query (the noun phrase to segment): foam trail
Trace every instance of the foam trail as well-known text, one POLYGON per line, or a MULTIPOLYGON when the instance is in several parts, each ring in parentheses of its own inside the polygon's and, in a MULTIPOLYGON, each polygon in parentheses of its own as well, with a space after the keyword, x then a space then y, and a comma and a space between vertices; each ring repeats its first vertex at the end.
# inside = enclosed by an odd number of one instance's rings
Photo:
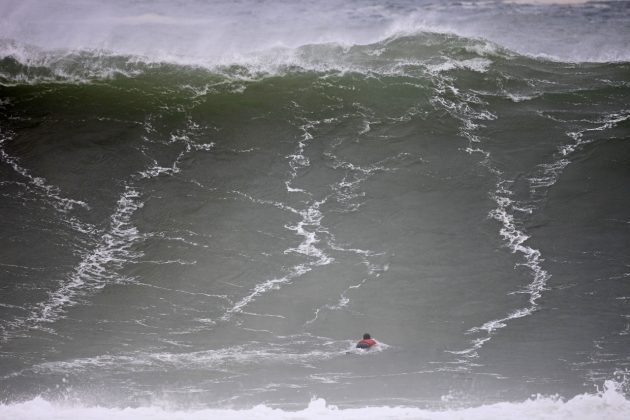
MULTIPOLYGON (((234 192, 255 203, 269 205, 299 215, 300 219, 297 223, 284 225, 285 229, 293 232, 303 240, 297 246, 285 249, 284 254, 294 253, 306 257, 308 261, 293 267, 283 276, 267 280, 258 284, 251 290, 250 294, 244 297, 226 311, 222 318, 224 320, 229 320, 234 313, 244 313, 243 309, 257 298, 270 291, 279 289, 283 284, 287 284, 311 271, 316 267, 330 264, 335 260, 316 245, 320 242, 320 234, 329 234, 328 230, 323 227, 321 223, 323 215, 319 207, 328 201, 328 197, 318 200, 311 200, 306 208, 297 209, 283 203, 261 200, 240 192, 234 192)), ((315 127, 316 122, 307 122, 299 127, 302 132, 294 152, 286 157, 289 161, 289 179, 284 182, 288 193, 296 193, 305 194, 309 197, 313 195, 304 189, 294 187, 293 182, 298 178, 300 170, 310 166, 310 160, 305 155, 305 151, 309 142, 313 140, 313 136, 309 130, 315 127)), ((300 107, 294 103, 294 107, 300 107)))
POLYGON ((580 147, 593 141, 594 140, 585 139, 584 136, 587 133, 607 130, 615 127, 619 124, 630 119, 630 110, 623 110, 617 113, 613 113, 608 115, 601 120, 596 122, 597 126, 595 127, 573 132, 568 132, 567 135, 573 139, 574 143, 562 146, 559 151, 562 156, 566 156, 572 153, 580 147))
MULTIPOLYGON (((143 253, 133 249, 134 245, 145 238, 131 222, 132 215, 144 205, 140 199, 141 195, 138 189, 131 184, 127 184, 117 203, 114 213, 110 216, 109 229, 94 239, 95 245, 92 250, 86 253, 70 275, 68 281, 60 287, 50 293, 47 301, 39 303, 36 308, 28 317, 17 319, 11 322, 11 329, 32 328, 38 328, 44 323, 52 323, 61 317, 68 307, 76 305, 80 299, 93 293, 111 283, 119 283, 131 280, 118 275, 118 271, 127 263, 138 259, 143 253)), ((153 166, 137 173, 134 177, 139 180, 157 177, 163 174, 171 176, 179 172, 177 165, 182 157, 181 153, 170 168, 162 168, 155 161, 153 166)), ((203 145, 196 145, 186 137, 176 140, 186 142, 186 153, 195 150, 208 149, 203 145)), ((4 339, 8 338, 5 333, 4 339)))
MULTIPOLYGON (((181 236, 172 236, 171 233, 165 232, 154 232, 152 233, 146 233, 145 236, 147 238, 156 238, 161 239, 167 241, 179 242, 192 247, 209 248, 209 245, 194 241, 188 238, 181 236)), ((190 236, 201 236, 195 232, 189 231, 175 233, 174 235, 180 235, 184 234, 190 236)))
POLYGON ((243 313, 243 309, 257 298, 271 290, 276 290, 280 288, 282 284, 290 283, 294 279, 312 270, 311 268, 305 265, 301 265, 295 267, 285 276, 267 280, 258 284, 251 290, 250 294, 242 298, 229 309, 226 312, 222 317, 222 320, 226 321, 230 319, 234 313, 243 313))
POLYGON ((326 202, 327 198, 320 201, 315 201, 307 208, 299 212, 302 218, 297 224, 291 225, 285 225, 285 228, 294 232, 305 239, 296 247, 286 249, 283 253, 295 253, 310 257, 317 259, 310 264, 314 266, 325 265, 332 263, 333 259, 316 246, 320 241, 318 233, 329 233, 320 225, 323 215, 320 210, 320 206, 326 202))
MULTIPOLYGON (((363 167, 341 159, 332 152, 342 144, 338 141, 332 144, 332 150, 324 152, 324 157, 331 162, 331 167, 336 170, 343 170, 345 173, 341 181, 335 183, 330 186, 332 192, 331 196, 340 204, 345 212, 352 212, 358 210, 362 203, 353 202, 358 198, 364 197, 364 193, 358 191, 360 184, 377 173, 397 170, 387 166, 389 163, 412 158, 411 154, 404 152, 363 167)), ((362 286, 370 278, 379 278, 382 271, 387 271, 388 265, 381 266, 371 263, 370 257, 379 256, 385 254, 367 250, 347 247, 337 244, 333 235, 326 231, 329 237, 328 246, 335 251, 354 254, 360 256, 363 263, 367 268, 367 277, 357 284, 349 286, 340 295, 336 304, 326 304, 317 308, 312 319, 305 322, 305 326, 315 322, 323 310, 339 310, 348 306, 350 300, 347 296, 348 292, 362 286)), ((359 129, 358 135, 364 134, 367 130, 364 126, 359 129)), ((414 161, 422 163, 421 157, 415 157, 414 161)), ((364 112, 360 112, 361 116, 365 116, 364 112)))
MULTIPOLYGON (((27 317, 15 319, 8 323, 8 328, 3 329, 3 339, 7 339, 11 331, 23 328, 38 328, 43 323, 51 323, 58 319, 67 307, 74 305, 79 298, 105 286, 110 281, 124 281, 114 273, 126 260, 136 258, 139 254, 131 250, 131 246, 139 237, 137 229, 130 224, 131 215, 143 205, 138 201, 139 193, 133 187, 127 186, 117 202, 116 209, 110 218, 109 229, 104 232, 99 232, 92 226, 81 221, 75 217, 63 217, 62 220, 77 231, 89 235, 90 241, 96 242, 95 247, 90 251, 84 254, 65 284, 50 293, 47 301, 38 303, 27 317)), ((57 187, 47 184, 44 178, 34 176, 26 169, 19 165, 19 160, 8 155, 1 146, 7 139, 0 140, 0 158, 11 166, 16 172, 25 177, 30 185, 40 192, 46 202, 51 203, 55 210, 65 215, 77 205, 89 210, 89 206, 83 202, 62 197, 57 187)))
POLYGON ((86 210, 90 210, 90 206, 86 203, 82 201, 63 197, 59 188, 53 185, 48 184, 45 178, 33 176, 28 169, 21 166, 18 159, 9 155, 2 147, 7 138, 0 139, 0 160, 10 165, 14 171, 26 178, 27 183, 16 183, 22 186, 28 191, 33 193, 38 197, 51 206, 60 216, 61 222, 67 225, 76 232, 86 235, 91 238, 98 234, 98 230, 94 225, 82 221, 75 216, 69 216, 70 211, 74 210, 75 206, 79 206, 86 210))
POLYGON ((486 335, 472 340, 471 346, 463 350, 446 352, 470 358, 478 358, 478 352, 497 330, 506 327, 509 321, 531 315, 538 307, 538 302, 551 275, 541 267, 543 260, 540 251, 524 244, 530 237, 518 227, 513 213, 521 211, 530 212, 531 210, 520 207, 512 198, 513 193, 508 186, 514 182, 504 179, 504 174, 493 166, 490 153, 480 148, 481 138, 474 132, 483 126, 478 121, 495 120, 496 116, 483 108, 486 103, 473 93, 462 92, 450 84, 450 78, 438 75, 435 80, 437 85, 436 91, 437 95, 432 98, 432 103, 437 107, 441 107, 457 120, 461 121, 460 135, 468 140, 468 146, 465 150, 468 154, 479 153, 484 157, 480 163, 499 178, 495 191, 491 196, 497 206, 489 212, 489 216, 501 223, 499 234, 512 253, 517 253, 523 256, 524 261, 516 265, 526 267, 530 272, 532 280, 524 289, 512 293, 523 293, 528 295, 529 306, 515 309, 504 317, 487 321, 483 325, 469 329, 468 334, 482 333, 486 335), (453 95, 455 99, 445 99, 446 94, 453 95), (480 110, 474 109, 481 106, 480 110))
POLYGON ((346 296, 349 291, 353 289, 357 289, 361 287, 367 280, 365 277, 362 281, 355 285, 352 285, 342 292, 337 303, 335 304, 326 304, 317 308, 315 311, 313 318, 305 322, 303 326, 307 326, 314 323, 319 317, 320 313, 324 310, 339 310, 345 308, 350 303, 350 299, 346 296))
POLYGON ((259 199, 240 191, 235 190, 230 192, 234 193, 233 194, 241 196, 250 201, 257 204, 270 205, 277 208, 299 215, 302 213, 294 208, 284 203, 268 200, 259 199))
MULTIPOLYGON (((474 358, 478 356, 477 352, 492 336, 499 329, 506 327, 508 321, 530 315, 537 310, 538 306, 537 302, 541 297, 551 276, 542 266, 543 260, 540 251, 524 244, 530 238, 526 233, 519 229, 514 216, 514 212, 522 212, 531 213, 532 209, 528 207, 522 207, 511 198, 513 194, 508 186, 513 182, 501 179, 497 184, 497 190, 492 197, 498 206, 490 212, 490 216, 501 223, 500 235, 512 252, 521 254, 524 258, 524 262, 516 265, 525 267, 529 270, 533 279, 524 289, 513 293, 523 293, 529 295, 529 306, 517 309, 502 318, 491 320, 478 327, 469 328, 468 333, 485 333, 486 336, 472 341, 472 346, 460 351, 449 351, 450 353, 464 356, 468 358, 474 358)), ((620 123, 630 119, 630 111, 622 111, 617 113, 613 113, 596 122, 597 126, 574 132, 570 132, 566 134, 575 141, 559 148, 560 159, 550 164, 539 165, 543 174, 529 178, 531 194, 535 196, 545 192, 550 187, 556 183, 563 171, 572 162, 567 158, 582 146, 595 140, 583 138, 585 133, 602 131, 616 127, 620 123)), ((486 164, 493 172, 501 176, 501 172, 486 164)))
POLYGON ((489 164, 490 153, 484 150, 480 146, 481 140, 475 131, 483 126, 481 122, 494 120, 498 117, 488 110, 484 109, 476 110, 475 107, 482 107, 487 104, 474 93, 468 93, 460 92, 451 82, 451 78, 438 73, 433 75, 433 79, 435 83, 435 95, 432 96, 431 102, 435 109, 443 109, 449 113, 449 115, 460 122, 459 135, 468 140, 468 145, 464 150, 469 154, 474 154, 479 153, 485 158, 482 163, 493 172, 494 171, 489 164), (448 98, 452 95, 453 99, 448 98))
POLYGON ((110 230, 102 236, 99 243, 93 251, 85 255, 69 278, 69 282, 52 293, 48 301, 39 305, 38 311, 27 320, 27 325, 38 324, 45 322, 52 322, 59 318, 66 308, 77 303, 76 299, 86 294, 102 288, 112 282, 120 282, 126 280, 115 273, 127 262, 142 255, 141 253, 132 249, 132 245, 142 238, 137 229, 131 223, 131 217, 136 210, 143 206, 139 199, 140 195, 138 191, 131 187, 127 186, 117 203, 117 207, 110 219, 110 230))
POLYGON ((90 357, 41 363, 22 370, 11 373, 6 377, 14 377, 29 373, 34 373, 42 375, 52 375, 83 374, 95 371, 106 371, 123 367, 128 371, 136 373, 187 369, 217 370, 232 369, 236 366, 253 365, 267 363, 282 365, 288 364, 301 366, 306 363, 343 357, 353 343, 348 340, 306 340, 302 338, 296 341, 292 336, 286 343, 263 343, 253 342, 216 349, 180 353, 162 352, 138 352, 118 354, 106 354, 90 357))
MULTIPOLYGON (((538 174, 529 178, 530 187, 532 195, 536 196, 545 193, 547 189, 556 183, 567 166, 571 163, 570 156, 585 145, 596 141, 596 139, 585 138, 586 134, 599 132, 617 127, 621 123, 630 120, 630 110, 622 110, 605 116, 602 119, 591 122, 597 126, 590 128, 586 128, 582 130, 572 131, 566 133, 573 141, 558 148, 559 159, 554 162, 539 165, 540 170, 538 174)), ((542 115, 557 121, 558 120, 543 113, 542 115)))
POLYGON ((501 223, 500 235, 513 253, 523 254, 524 262, 519 264, 527 268, 530 272, 533 279, 524 289, 513 293, 523 293, 529 295, 529 306, 515 309, 503 318, 491 320, 478 327, 469 328, 468 333, 485 333, 485 337, 474 339, 471 347, 458 351, 447 351, 450 353, 471 358, 479 357, 477 352, 488 341, 496 331, 507 326, 508 321, 531 315, 538 307, 537 301, 541 298, 547 282, 551 276, 541 265, 543 261, 540 251, 524 244, 530 237, 517 228, 513 213, 514 203, 511 199, 512 192, 505 185, 509 183, 501 180, 497 186, 497 192, 493 197, 498 206, 490 212, 490 216, 501 223))
MULTIPOLYGON (((539 189, 544 190, 556 183, 564 170, 572 161, 568 158, 585 145, 596 141, 596 139, 585 138, 586 134, 600 132, 614 128, 626 121, 630 120, 630 110, 623 109, 617 112, 611 113, 596 121, 586 121, 596 126, 575 131, 570 131, 565 134, 573 140, 573 141, 558 148, 559 159, 552 163, 538 165, 541 169, 542 174, 538 176, 529 177, 530 186, 532 194, 535 195, 539 189)), ((545 114, 541 113, 544 116, 558 122, 566 123, 568 121, 563 121, 545 114)))
MULTIPOLYGON (((307 123, 299 127, 303 133, 298 142, 297 148, 293 154, 288 155, 290 171, 290 178, 285 183, 288 192, 300 192, 307 193, 303 189, 297 188, 292 186, 292 182, 297 178, 299 170, 310 165, 310 161, 304 154, 305 148, 308 142, 309 142, 314 138, 308 130, 315 126, 311 123, 307 123)), ((299 105, 293 104, 297 107, 299 105)))
MULTIPOLYGON (((267 280, 255 286, 249 295, 245 296, 226 312, 222 319, 229 320, 233 313, 243 313, 243 309, 257 298, 271 290, 275 290, 301 276, 311 271, 314 267, 328 265, 335 260, 316 245, 320 242, 320 234, 324 234, 329 238, 327 244, 333 249, 361 254, 365 260, 366 265, 370 266, 367 256, 375 254, 369 251, 342 248, 334 244, 334 238, 330 232, 321 225, 323 214, 319 208, 330 199, 331 195, 327 196, 320 200, 311 200, 306 208, 300 210, 279 202, 258 199, 236 190, 235 193, 257 204, 271 205, 298 215, 302 218, 295 224, 284 226, 289 230, 302 237, 302 242, 296 247, 285 249, 284 254, 292 253, 302 255, 310 259, 308 263, 295 266, 284 276, 267 280)), ((333 195, 337 201, 345 205, 348 201, 362 195, 355 192, 359 184, 375 173, 390 170, 384 166, 389 161, 409 158, 409 153, 403 153, 383 160, 366 168, 360 167, 348 162, 342 161, 330 152, 325 152, 324 156, 333 162, 332 169, 341 169, 348 172, 341 181, 332 185, 333 195), (348 180, 348 174, 353 174, 354 180, 348 180)), ((284 182, 288 193, 299 193, 311 196, 309 192, 293 186, 293 182, 298 178, 300 170, 310 166, 310 160, 305 155, 305 150, 309 142, 313 140, 312 130, 318 122, 307 122, 299 127, 302 133, 294 152, 286 157, 289 159, 289 179, 284 182)), ((342 294, 339 306, 329 306, 329 310, 343 307, 350 301, 342 294)), ((315 318, 307 323, 313 323, 322 307, 315 313, 315 318)), ((350 205, 354 210, 359 205, 350 205)))
POLYGON ((90 209, 89 205, 82 201, 63 197, 59 188, 53 185, 48 184, 45 178, 32 175, 29 170, 20 165, 19 159, 8 154, 3 146, 12 137, 4 135, 0 140, 0 160, 12 167, 14 171, 26 179, 27 183, 36 190, 58 211, 66 214, 76 206, 80 206, 87 210, 90 209))

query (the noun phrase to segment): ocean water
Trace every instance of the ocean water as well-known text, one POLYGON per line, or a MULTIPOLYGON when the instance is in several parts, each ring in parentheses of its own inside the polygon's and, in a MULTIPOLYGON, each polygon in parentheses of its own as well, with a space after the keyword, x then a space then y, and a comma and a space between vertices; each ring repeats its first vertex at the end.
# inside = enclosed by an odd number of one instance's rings
POLYGON ((0 368, 0 418, 15 419, 233 419, 359 419, 628 419, 630 410, 630 2, 543 2, 319 1, 7 1, 0 3, 0 368), (353 349, 363 332, 369 332, 380 344, 370 352, 353 349))

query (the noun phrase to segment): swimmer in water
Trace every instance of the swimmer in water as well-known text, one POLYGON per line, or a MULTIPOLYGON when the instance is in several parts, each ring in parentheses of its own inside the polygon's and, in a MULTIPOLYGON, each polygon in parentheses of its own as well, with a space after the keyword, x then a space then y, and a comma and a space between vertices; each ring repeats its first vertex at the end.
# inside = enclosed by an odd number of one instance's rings
POLYGON ((371 338, 370 334, 367 333, 363 335, 363 339, 358 342, 356 346, 356 348, 365 349, 365 350, 369 349, 375 345, 377 344, 375 340, 371 338))

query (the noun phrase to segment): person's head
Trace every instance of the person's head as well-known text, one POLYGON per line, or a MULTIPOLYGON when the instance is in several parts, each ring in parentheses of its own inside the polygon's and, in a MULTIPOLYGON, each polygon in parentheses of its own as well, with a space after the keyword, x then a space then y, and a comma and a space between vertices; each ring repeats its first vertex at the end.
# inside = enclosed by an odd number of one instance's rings
POLYGON ((370 334, 366 333, 363 335, 363 339, 371 339, 371 338, 370 334))

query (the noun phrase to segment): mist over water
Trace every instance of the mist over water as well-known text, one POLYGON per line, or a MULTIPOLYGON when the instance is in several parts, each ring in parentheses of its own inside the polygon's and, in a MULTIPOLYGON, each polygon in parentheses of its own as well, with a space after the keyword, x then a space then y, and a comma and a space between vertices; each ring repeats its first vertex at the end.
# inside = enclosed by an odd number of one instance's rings
POLYGON ((200 64, 229 63, 251 53, 277 48, 294 48, 308 44, 334 43, 343 45, 370 44, 398 34, 431 31, 485 39, 522 54, 551 57, 564 61, 627 61, 629 57, 630 30, 627 24, 629 13, 627 1, 605 1, 574 5, 556 4, 523 4, 497 1, 471 2, 411 0, 383 1, 368 0, 301 2, 276 0, 212 1, 195 0, 182 3, 161 0, 129 2, 125 1, 94 2, 90 0, 70 1, 6 0, 0 7, 0 38, 52 50, 91 50, 144 56, 151 59, 200 64))
POLYGON ((627 418, 630 320, 628 184, 630 180, 630 118, 629 9, 627 1, 595 2, 578 5, 408 1, 394 2, 91 2, 3 2, 0 9, 0 227, 5 244, 0 250, 0 417, 22 418, 243 418, 627 418), (371 333, 380 345, 366 353, 353 347, 364 331, 371 333))

